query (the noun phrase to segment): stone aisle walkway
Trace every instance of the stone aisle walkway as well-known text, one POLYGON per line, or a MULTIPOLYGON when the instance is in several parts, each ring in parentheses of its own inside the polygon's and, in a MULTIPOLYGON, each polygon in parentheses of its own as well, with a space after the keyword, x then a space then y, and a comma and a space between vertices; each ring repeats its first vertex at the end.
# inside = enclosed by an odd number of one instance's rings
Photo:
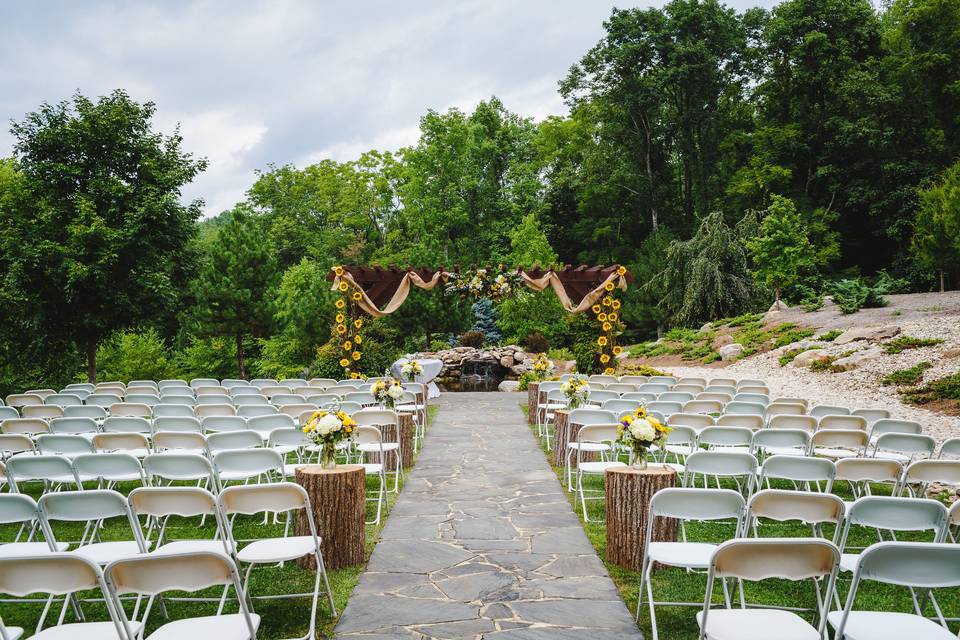
POLYGON ((469 638, 491 640, 562 640, 568 638, 597 640, 641 638, 602 563, 596 555, 518 407, 524 395, 504 393, 449 393, 440 397, 440 408, 414 471, 390 515, 381 539, 335 630, 339 639, 469 638))

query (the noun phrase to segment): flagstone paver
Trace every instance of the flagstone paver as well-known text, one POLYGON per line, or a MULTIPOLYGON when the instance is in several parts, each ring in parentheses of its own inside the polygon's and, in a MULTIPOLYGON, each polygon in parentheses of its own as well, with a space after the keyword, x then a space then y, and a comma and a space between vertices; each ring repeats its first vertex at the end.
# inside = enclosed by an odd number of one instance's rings
POLYGON ((440 409, 415 467, 385 526, 382 537, 336 629, 338 639, 412 639, 561 640, 568 638, 603 640, 642 638, 616 589, 584 533, 560 485, 524 421, 519 395, 503 393, 448 393, 439 399, 440 409))

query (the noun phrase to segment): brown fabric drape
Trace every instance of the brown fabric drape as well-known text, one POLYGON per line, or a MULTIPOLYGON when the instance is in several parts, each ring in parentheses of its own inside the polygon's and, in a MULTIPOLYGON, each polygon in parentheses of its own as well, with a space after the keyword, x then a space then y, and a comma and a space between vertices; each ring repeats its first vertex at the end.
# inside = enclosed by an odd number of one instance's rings
MULTIPOLYGON (((426 290, 431 290, 441 283, 445 283, 453 273, 441 270, 434 272, 430 278, 424 279, 414 271, 406 271, 399 280, 395 290, 389 297, 386 303, 378 307, 368 295, 367 291, 356 281, 349 271, 345 271, 340 275, 335 275, 333 279, 333 290, 338 290, 341 281, 346 282, 351 289, 360 292, 362 297, 358 303, 361 309, 372 317, 379 318, 395 312, 407 298, 413 286, 426 290)), ((540 292, 549 287, 554 291, 565 310, 570 313, 578 313, 589 309, 607 293, 606 286, 610 283, 624 292, 627 288, 627 276, 619 274, 615 268, 600 284, 591 290, 576 305, 558 273, 552 270, 539 277, 532 277, 523 271, 519 272, 527 286, 533 291, 540 292)))

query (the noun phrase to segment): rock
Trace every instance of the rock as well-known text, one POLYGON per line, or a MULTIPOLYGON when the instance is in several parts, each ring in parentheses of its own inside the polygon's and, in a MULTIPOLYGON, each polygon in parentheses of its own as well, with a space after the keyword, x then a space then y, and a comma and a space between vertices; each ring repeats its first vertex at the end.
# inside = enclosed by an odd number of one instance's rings
POLYGON ((513 367, 515 363, 515 359, 509 355, 504 355, 499 359, 500 365, 505 368, 509 368, 513 367))
POLYGON ((718 336, 713 340, 712 345, 713 350, 720 350, 724 346, 734 343, 733 337, 728 334, 724 334, 718 336))
POLYGON ((514 392, 518 391, 519 382, 514 380, 504 380, 499 384, 498 389, 501 392, 514 392))
POLYGON ((763 316, 763 321, 768 323, 776 321, 779 317, 782 311, 789 309, 782 301, 775 301, 773 304, 763 316))
POLYGON ((832 363, 832 367, 843 371, 847 371, 855 369, 866 363, 874 360, 883 355, 883 350, 877 347, 873 347, 836 360, 832 363))
POLYGON ((814 362, 826 360, 831 356, 823 349, 813 349, 811 350, 804 351, 796 355, 791 364, 795 367, 809 367, 814 362))
POLYGON ((708 322, 701 326, 699 330, 701 333, 709 331, 712 327, 712 323, 708 322))
POLYGON ((952 348, 944 350, 941 354, 942 358, 951 359, 960 357, 960 348, 952 348))
POLYGON ((721 360, 726 361, 735 360, 743 352, 743 346, 739 343, 733 343, 722 346, 719 350, 721 360))
POLYGON ((528 364, 518 364, 511 367, 510 368, 511 373, 518 376, 528 371, 532 370, 532 366, 528 364))
POLYGON ((614 358, 620 360, 625 359, 630 357, 630 351, 625 349, 625 350, 620 353, 615 355, 614 358))
POLYGON ((847 344, 851 342, 860 340, 875 341, 891 338, 901 333, 900 326, 890 325, 879 327, 855 327, 847 330, 833 341, 836 344, 847 344))

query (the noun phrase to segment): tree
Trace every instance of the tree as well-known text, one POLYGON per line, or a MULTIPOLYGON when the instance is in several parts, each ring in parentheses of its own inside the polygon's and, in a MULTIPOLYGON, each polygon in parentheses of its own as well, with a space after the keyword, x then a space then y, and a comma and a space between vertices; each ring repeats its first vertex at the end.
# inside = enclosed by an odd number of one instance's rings
POLYGON ((754 275, 775 291, 775 304, 779 307, 782 290, 796 283, 803 271, 814 267, 815 251, 807 236, 806 228, 796 210, 794 203, 788 198, 774 194, 760 226, 759 234, 747 240, 746 244, 754 265, 754 275))
POLYGON ((86 355, 88 380, 96 381, 96 347, 104 336, 126 327, 156 322, 176 308, 194 263, 189 247, 200 211, 201 201, 181 205, 180 192, 207 164, 182 151, 179 132, 166 136, 151 130, 155 104, 139 104, 119 89, 95 102, 77 93, 71 100, 52 105, 46 103, 10 128, 14 138, 16 186, 7 205, 0 206, 0 265, 6 277, 1 286, 9 290, 6 295, 30 300, 16 312, 30 315, 36 339, 71 342, 86 355))
POLYGON ((945 290, 945 273, 950 272, 960 275, 960 161, 945 170, 938 180, 919 190, 919 205, 915 215, 912 249, 918 261, 928 268, 933 268, 939 272, 940 292, 945 290))
POLYGON ((220 229, 205 259, 197 285, 200 323, 204 333, 209 336, 230 336, 235 340, 238 375, 244 380, 247 376, 244 339, 248 336, 260 337, 267 334, 271 326, 270 293, 276 282, 276 269, 273 248, 267 239, 257 217, 241 205, 232 211, 231 220, 220 229))

